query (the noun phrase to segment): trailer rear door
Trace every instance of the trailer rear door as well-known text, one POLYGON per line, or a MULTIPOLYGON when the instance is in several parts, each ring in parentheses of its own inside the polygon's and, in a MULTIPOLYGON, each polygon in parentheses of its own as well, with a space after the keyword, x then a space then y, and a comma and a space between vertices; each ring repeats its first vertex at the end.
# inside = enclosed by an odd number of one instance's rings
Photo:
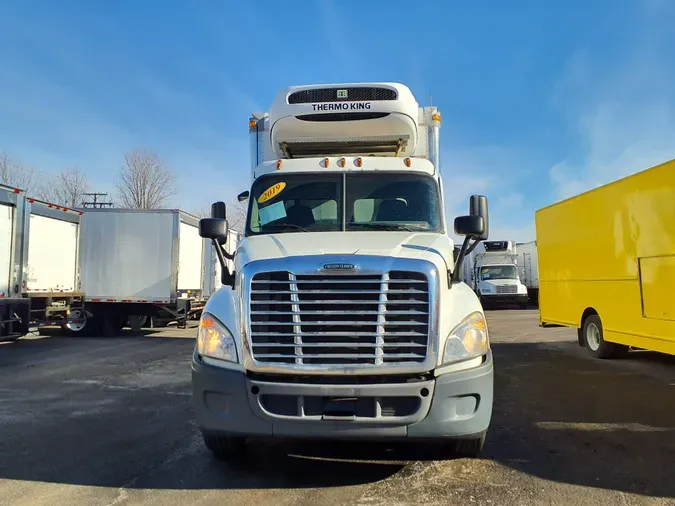
POLYGON ((6 297, 10 295, 11 263, 12 234, 14 210, 13 206, 5 204, 0 204, 0 297, 6 297))
POLYGON ((182 291, 186 290, 199 291, 202 285, 201 283, 203 255, 203 241, 196 226, 181 222, 179 230, 179 259, 178 282, 178 290, 182 291))
POLYGON ((30 215, 28 251, 28 267, 27 292, 75 292, 77 261, 78 224, 35 214, 30 215))

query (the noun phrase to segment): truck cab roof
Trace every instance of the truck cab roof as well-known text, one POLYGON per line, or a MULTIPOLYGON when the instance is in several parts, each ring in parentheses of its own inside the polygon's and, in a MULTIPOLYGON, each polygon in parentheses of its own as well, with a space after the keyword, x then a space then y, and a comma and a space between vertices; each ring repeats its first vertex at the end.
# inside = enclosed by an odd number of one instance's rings
POLYGON ((436 172, 435 168, 431 162, 424 158, 360 157, 325 157, 319 158, 284 159, 263 162, 254 170, 254 179, 272 173, 307 173, 318 172, 325 173, 348 172, 418 172, 434 176, 436 172))

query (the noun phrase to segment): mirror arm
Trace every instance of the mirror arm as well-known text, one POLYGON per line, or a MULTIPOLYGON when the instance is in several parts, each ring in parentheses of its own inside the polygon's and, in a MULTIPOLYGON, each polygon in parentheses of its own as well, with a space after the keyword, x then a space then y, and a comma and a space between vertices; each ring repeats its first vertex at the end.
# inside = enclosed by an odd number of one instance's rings
MULTIPOLYGON (((224 253, 226 253, 216 239, 212 239, 212 242, 215 249, 218 260, 221 266, 221 280, 224 285, 228 285, 234 287, 234 275, 230 272, 228 267, 225 261, 225 257, 224 253)), ((232 254, 232 259, 234 256, 232 254)))
POLYGON ((454 283, 459 281, 459 277, 463 262, 469 248, 469 245, 471 238, 467 235, 464 240, 456 261, 454 270, 452 274, 451 281, 454 283))

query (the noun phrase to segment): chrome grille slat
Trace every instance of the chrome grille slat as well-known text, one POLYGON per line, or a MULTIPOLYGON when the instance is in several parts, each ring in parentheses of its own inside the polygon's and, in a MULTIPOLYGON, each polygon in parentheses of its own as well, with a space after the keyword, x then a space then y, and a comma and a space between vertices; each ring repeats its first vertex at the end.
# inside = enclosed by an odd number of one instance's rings
MULTIPOLYGON (((351 301, 331 300, 301 300, 296 303, 300 305, 314 304, 321 305, 334 304, 349 305, 372 304, 380 305, 379 300, 355 300, 351 301)), ((397 301, 388 301, 388 305, 395 304, 423 305, 428 306, 428 302, 424 301, 413 301, 415 300, 397 301)), ((273 304, 277 305, 282 304, 288 304, 284 301, 264 300, 255 300, 250 303, 261 305, 259 304, 269 305, 273 304)))
MULTIPOLYGON (((390 315, 425 315, 429 313, 422 311, 361 311, 345 310, 341 311, 333 310, 328 310, 326 311, 303 311, 303 314, 314 315, 322 314, 333 315, 371 315, 375 316, 387 314, 390 315)), ((263 311, 252 311, 251 315, 276 315, 297 314, 294 312, 285 312, 263 311)))
MULTIPOLYGON (((376 322, 365 320, 339 321, 321 320, 319 321, 313 321, 309 322, 305 321, 301 322, 301 326, 324 326, 328 325, 341 326, 351 326, 355 325, 374 326, 425 326, 428 324, 424 322, 414 322, 410 321, 400 322, 396 322, 376 321, 376 322)), ((252 323, 252 326, 296 326, 297 322, 288 322, 269 320, 269 321, 252 323)))
MULTIPOLYGON (((267 336, 276 337, 300 335, 310 337, 333 337, 344 336, 344 332, 314 332, 284 333, 262 332, 255 332, 254 335, 259 336, 267 336)), ((388 332, 387 336, 391 338, 402 337, 426 338, 426 334, 417 332, 388 332)), ((375 337, 377 332, 350 332, 349 335, 354 336, 370 336, 375 337)))
MULTIPOLYGON (((274 358, 285 359, 290 358, 303 359, 323 359, 321 358, 332 359, 338 358, 345 359, 362 359, 366 358, 376 360, 382 360, 382 354, 375 353, 371 354, 354 353, 350 354, 329 353, 323 354, 304 354, 298 355, 276 354, 256 354, 257 359, 274 358)), ((391 354, 390 356, 397 358, 411 358, 416 359, 425 357, 423 354, 402 353, 400 354, 391 354)))
POLYGON ((343 365, 353 367, 372 367, 424 363, 429 351, 429 281, 425 273, 410 271, 393 271, 380 274, 309 274, 297 275, 284 271, 255 273, 250 285, 250 324, 251 357, 259 363, 306 367, 343 365))
MULTIPOLYGON (((356 343, 339 345, 334 343, 306 343, 302 345, 305 348, 329 347, 340 348, 360 348, 373 347, 373 344, 363 343, 356 343)), ((403 343, 382 343, 382 347, 402 348, 415 347, 426 347, 426 344, 415 343, 411 342, 405 342, 403 343)), ((258 344, 253 344, 253 347, 277 348, 278 347, 285 348, 296 347, 295 343, 288 344, 278 343, 273 344, 267 343, 262 343, 258 344)))
MULTIPOLYGON (((297 284, 371 284, 375 283, 371 280, 358 280, 342 281, 339 279, 323 279, 318 281, 298 281, 297 284)), ((426 282, 421 280, 390 280, 388 284, 426 284, 426 282)), ((288 281, 278 281, 274 280, 270 281, 265 281, 253 280, 252 284, 267 284, 271 285, 288 284, 288 281)))
MULTIPOLYGON (((306 293, 314 295, 331 294, 371 294, 375 295, 392 294, 424 294, 428 292, 421 290, 390 290, 386 291, 368 290, 302 290, 302 293, 306 293)), ((253 294, 263 294, 268 295, 272 294, 277 295, 291 295, 299 292, 296 291, 272 291, 254 290, 253 294)))

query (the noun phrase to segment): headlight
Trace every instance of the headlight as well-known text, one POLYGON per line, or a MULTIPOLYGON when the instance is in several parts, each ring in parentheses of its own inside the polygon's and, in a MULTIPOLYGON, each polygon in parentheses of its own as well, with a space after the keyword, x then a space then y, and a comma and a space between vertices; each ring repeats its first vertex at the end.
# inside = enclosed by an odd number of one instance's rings
POLYGON ((203 314, 200 320, 199 329, 197 339, 197 351, 202 356, 235 363, 238 362, 236 347, 234 339, 232 335, 219 321, 209 314, 203 314))
POLYGON ((489 294, 493 293, 492 287, 488 286, 483 286, 485 287, 481 287, 480 290, 481 294, 489 294))
POLYGON ((527 292, 527 288, 526 286, 521 284, 521 285, 518 286, 518 293, 521 294, 526 294, 527 292))
POLYGON ((478 312, 474 312, 462 321, 450 334, 446 342, 443 357, 443 365, 454 362, 462 361, 484 355, 490 350, 487 326, 485 319, 482 313, 478 312))

